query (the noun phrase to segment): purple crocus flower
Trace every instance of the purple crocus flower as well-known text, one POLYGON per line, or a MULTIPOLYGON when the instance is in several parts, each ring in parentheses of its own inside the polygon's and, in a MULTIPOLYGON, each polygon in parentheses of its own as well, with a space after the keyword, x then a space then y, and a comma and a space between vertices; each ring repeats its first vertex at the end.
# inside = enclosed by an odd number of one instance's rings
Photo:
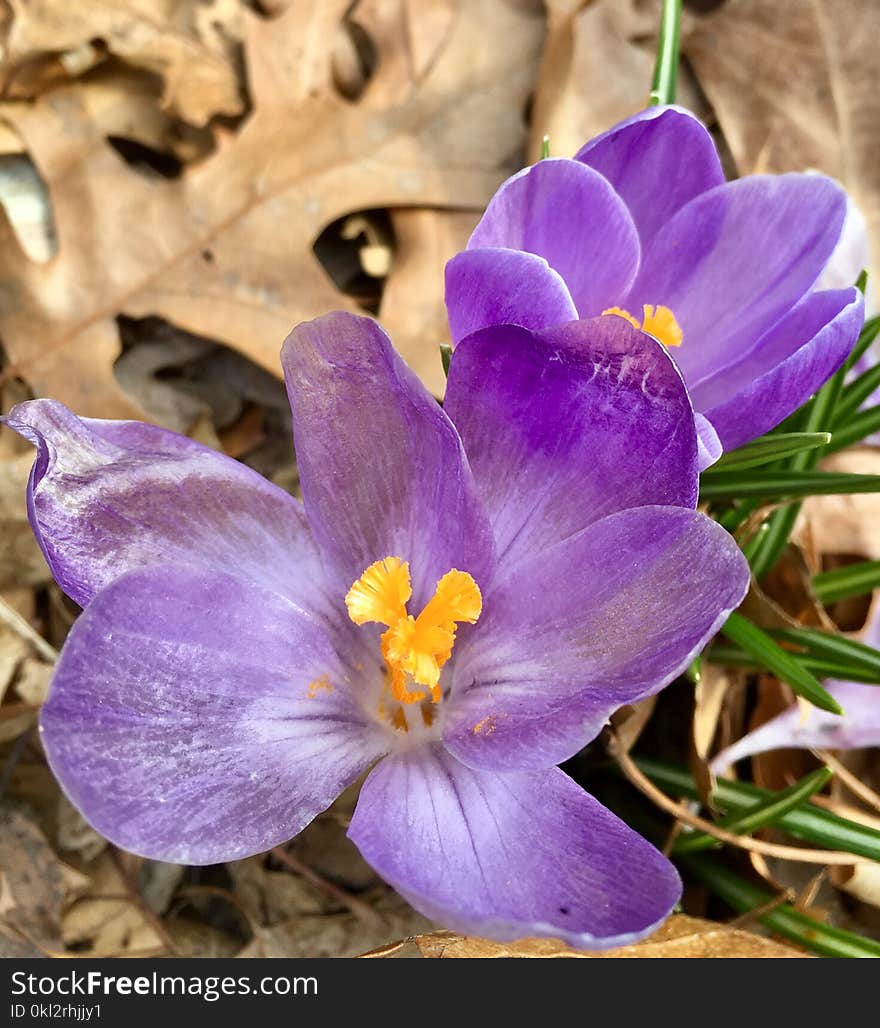
POLYGON ((200 865, 239 858, 285 843, 370 767, 348 832, 368 862, 418 910, 456 929, 499 938, 552 934, 584 948, 618 945, 645 935, 667 915, 681 891, 673 865, 556 767, 596 735, 615 708, 656 692, 682 671, 745 594, 748 567, 729 535, 697 511, 696 439, 686 390, 663 348, 621 319, 602 318, 534 332, 510 326, 487 329, 462 342, 452 361, 444 409, 427 393, 374 322, 339 312, 296 328, 281 354, 291 403, 303 505, 237 462, 176 434, 142 424, 81 419, 59 404, 42 399, 16 406, 5 422, 39 447, 28 494, 31 521, 56 580, 85 610, 69 633, 40 722, 48 761, 70 798, 99 832, 136 854, 200 865))
MULTIPOLYGON (((812 706, 794 705, 747 734, 717 755, 712 762, 713 770, 720 773, 741 759, 777 749, 851 749, 880 746, 880 686, 849 681, 829 680, 824 683, 827 690, 843 708, 843 715, 830 714, 812 706)), ((863 632, 861 641, 875 648, 880 646, 880 604, 874 604, 870 618, 863 632)))
POLYGON ((534 329, 600 314, 632 320, 671 348, 691 394, 699 433, 701 466, 772 428, 809 398, 841 364, 856 340, 863 318, 863 299, 855 288, 813 289, 841 237, 847 208, 846 195, 834 181, 817 174, 754 175, 727 183, 711 135, 692 114, 678 107, 651 107, 587 143, 573 159, 545 159, 508 179, 495 195, 464 251, 447 264, 447 309, 454 343, 483 326, 508 322, 534 329))

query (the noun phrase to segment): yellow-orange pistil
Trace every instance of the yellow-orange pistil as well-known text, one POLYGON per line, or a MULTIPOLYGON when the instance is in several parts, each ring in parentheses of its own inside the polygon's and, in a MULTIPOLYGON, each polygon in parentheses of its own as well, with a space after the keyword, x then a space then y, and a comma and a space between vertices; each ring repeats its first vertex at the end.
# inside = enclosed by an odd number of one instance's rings
POLYGON ((643 307, 643 317, 641 322, 627 311, 618 307, 609 308, 603 311, 602 315, 613 315, 621 317, 629 321, 635 328, 640 329, 655 337, 659 342, 668 347, 676 347, 681 345, 683 341, 683 332, 671 310, 667 307, 660 305, 655 306, 646 304, 643 307))
POLYGON ((409 564, 393 555, 371 564, 349 590, 344 600, 350 617, 355 624, 378 623, 387 627, 381 638, 382 653, 389 672, 391 694, 399 703, 408 704, 418 702, 430 696, 435 703, 441 700, 439 681, 442 669, 451 655, 459 623, 475 623, 483 610, 480 589, 470 574, 452 568, 438 582, 433 596, 416 618, 407 613, 406 605, 412 594, 409 564), (410 683, 424 688, 412 689, 410 683))

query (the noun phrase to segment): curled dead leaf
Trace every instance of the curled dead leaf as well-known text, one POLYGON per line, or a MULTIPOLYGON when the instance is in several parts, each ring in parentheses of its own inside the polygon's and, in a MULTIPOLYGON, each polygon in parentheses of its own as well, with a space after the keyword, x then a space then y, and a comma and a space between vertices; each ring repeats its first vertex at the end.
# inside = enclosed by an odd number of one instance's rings
MULTIPOLYGON (((808 956, 799 950, 744 930, 682 914, 673 915, 649 938, 637 944, 600 952, 578 951, 554 939, 526 939, 508 943, 499 943, 445 931, 415 937, 400 944, 414 946, 422 957, 433 958, 773 958, 795 958, 808 956)), ((368 953, 364 956, 386 956, 401 955, 390 946, 376 954, 368 953)))

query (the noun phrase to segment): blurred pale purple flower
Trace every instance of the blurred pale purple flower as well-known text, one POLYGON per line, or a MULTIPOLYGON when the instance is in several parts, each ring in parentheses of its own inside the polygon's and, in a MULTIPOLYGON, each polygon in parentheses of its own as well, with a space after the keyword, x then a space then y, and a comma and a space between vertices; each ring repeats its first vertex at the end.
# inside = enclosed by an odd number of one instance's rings
POLYGON ((672 864, 556 767, 596 735, 615 708, 655 693, 680 673, 745 595, 748 567, 729 535, 697 511, 697 444, 685 386, 663 347, 619 318, 600 318, 536 332, 508 326, 477 332, 455 350, 444 409, 428 394, 371 320, 337 312, 295 329, 282 349, 303 495, 303 505, 251 470, 188 439, 145 424, 80 419, 59 404, 42 399, 17 406, 4 421, 39 447, 29 491, 30 519, 57 582, 85 610, 69 633, 40 722, 49 763, 71 799, 97 829, 119 845, 150 858, 201 864, 241 858, 289 840, 370 767, 348 832, 369 863, 419 910, 451 927, 498 938, 549 934, 589 948, 621 944, 645 935, 670 912, 681 888, 672 864))
POLYGON ((587 143, 574 159, 544 159, 509 179, 497 192, 464 251, 447 264, 447 304, 454 343, 488 324, 512 323, 534 329, 600 314, 629 318, 669 346, 688 386, 696 416, 702 466, 775 426, 809 398, 840 365, 854 344, 863 320, 863 299, 854 287, 828 290, 814 288, 841 239, 847 207, 846 193, 833 181, 818 174, 753 175, 726 184, 717 151, 708 132, 692 114, 678 107, 651 107, 587 143))
MULTIPOLYGON (((772 750, 787 748, 808 749, 849 749, 880 746, 880 685, 831 680, 824 683, 827 689, 843 708, 843 715, 830 714, 811 706, 795 705, 757 728, 717 755, 712 762, 713 771, 722 772, 738 760, 772 750)), ((869 621, 860 640, 869 646, 880 647, 880 604, 875 604, 869 621)))

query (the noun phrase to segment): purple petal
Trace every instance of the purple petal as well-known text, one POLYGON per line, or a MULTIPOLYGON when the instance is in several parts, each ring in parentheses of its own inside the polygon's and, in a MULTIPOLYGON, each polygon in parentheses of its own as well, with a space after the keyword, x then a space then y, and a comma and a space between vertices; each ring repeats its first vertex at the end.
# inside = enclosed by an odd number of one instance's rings
POLYGON ((834 181, 819 175, 789 174, 778 176, 752 176, 720 186, 692 200, 670 220, 645 253, 639 277, 629 298, 620 305, 637 312, 642 304, 663 304, 673 311, 683 331, 683 342, 674 354, 689 386, 737 361, 811 289, 839 240, 846 210, 846 196, 834 181))
POLYGON ((713 425, 702 414, 695 412, 694 419, 697 433, 698 451, 698 466, 700 473, 716 462, 721 456, 723 449, 720 439, 713 425))
MULTIPOLYGON (((854 284, 863 270, 871 267, 868 232, 865 217, 853 199, 847 195, 847 212, 840 240, 817 283, 817 289, 826 290, 846 289, 854 284)), ((873 284, 869 275, 868 287, 873 284)))
POLYGON ((586 144, 574 158, 601 172, 625 202, 636 224, 644 250, 664 224, 688 201, 725 181, 724 175, 715 145, 709 133, 692 113, 681 107, 650 107, 624 121, 586 144))
POLYGON ((42 738, 50 764, 70 799, 97 830, 118 845, 146 857, 181 863, 206 864, 241 858, 279 844, 300 831, 383 752, 383 743, 351 694, 348 673, 320 625, 286 599, 230 576, 189 568, 155 567, 131 572, 98 594, 74 625, 64 647, 41 719, 42 738))
POLYGON ((550 267, 545 259, 523 251, 496 248, 466 250, 455 256, 446 264, 446 301, 452 342, 456 343, 473 332, 491 325, 514 324, 533 330, 578 319, 577 311, 562 277, 550 267))
POLYGON ((775 427, 819 389, 844 362, 859 335, 864 319, 864 298, 856 288, 810 294, 763 337, 748 356, 694 387, 691 392, 692 399, 714 426, 726 450, 733 449, 775 427))
POLYGON ((366 780, 348 833, 367 861, 418 910, 455 931, 503 940, 529 936, 552 936, 579 948, 598 949, 629 944, 649 934, 670 912, 682 890, 675 869, 661 854, 558 769, 503 775, 472 771, 438 747, 415 750, 383 760, 366 780))
POLYGON ((502 248, 526 251, 545 258, 564 280, 581 317, 597 316, 606 308, 619 305, 633 283, 638 269, 640 252, 638 234, 625 204, 601 175, 579 162, 566 159, 545 159, 518 173, 504 183, 490 202, 484 215, 470 239, 467 249, 502 248))
POLYGON ((175 433, 146 424, 81 419, 55 400, 37 400, 17 405, 3 421, 39 448, 27 492, 31 524, 56 581, 80 606, 88 603, 94 594, 134 568, 164 563, 225 570, 315 607, 324 576, 300 503, 241 463, 175 433))
POLYGON ((532 555, 617 509, 654 503, 694 507, 697 495, 696 436, 690 402, 681 378, 662 346, 620 317, 606 316, 532 333, 512 326, 491 327, 468 338, 454 351, 444 407, 462 436, 482 500, 492 520, 499 556, 509 561, 532 555))
POLYGON ((430 597, 439 578, 453 568, 469 572, 480 585, 491 574, 493 546, 485 515, 480 506, 458 433, 440 406, 403 362, 380 327, 368 318, 337 312, 295 327, 283 346, 282 359, 293 415, 294 438, 305 506, 314 533, 340 588, 340 605, 346 589, 374 562, 392 555, 411 562, 414 610, 418 611, 430 597))
POLYGON ((746 757, 772 750, 787 748, 820 749, 849 749, 880 746, 880 686, 848 682, 825 683, 827 689, 843 708, 843 716, 828 713, 811 706, 804 710, 795 705, 748 734, 714 758, 711 765, 714 772, 721 773, 734 763, 746 757))
POLYGON ((496 770, 544 767, 567 759, 598 734, 610 714, 623 705, 656 693, 681 673, 741 601, 749 584, 748 564, 731 537, 716 522, 692 510, 654 506, 618 512, 589 527, 584 532, 506 570, 489 590, 477 630, 463 640, 455 659, 453 689, 444 732, 445 745, 466 764, 496 770))

